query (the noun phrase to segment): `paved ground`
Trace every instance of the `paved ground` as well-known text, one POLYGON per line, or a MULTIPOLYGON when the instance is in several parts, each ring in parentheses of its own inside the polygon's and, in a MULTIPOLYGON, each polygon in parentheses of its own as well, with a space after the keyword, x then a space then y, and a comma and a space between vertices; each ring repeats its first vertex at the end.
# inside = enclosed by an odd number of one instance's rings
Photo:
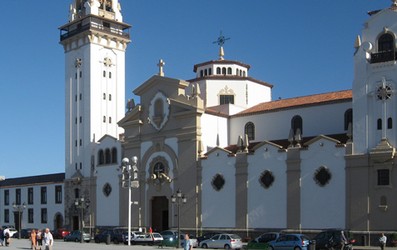
MULTIPOLYGON (((113 249, 120 250, 126 249, 135 250, 157 250, 160 248, 157 246, 142 246, 136 245, 130 246, 122 244, 117 244, 119 245, 113 244, 107 245, 104 243, 85 243, 65 242, 61 240, 55 240, 53 250, 68 250, 72 249, 99 250, 105 249, 109 250, 113 249)), ((0 250, 24 249, 30 249, 30 241, 27 239, 12 239, 11 243, 8 247, 4 247, 0 246, 0 250)), ((165 247, 164 250, 166 250, 177 249, 174 248, 165 247)), ((182 250, 182 248, 179 249, 182 250)))
MULTIPOLYGON (((121 250, 125 249, 136 250, 157 250, 162 249, 157 246, 144 246, 134 245, 130 246, 122 244, 117 244, 119 245, 113 244, 107 245, 103 243, 98 244, 93 242, 91 243, 85 243, 65 242, 61 240, 55 240, 53 250, 67 250, 74 249, 97 250, 104 250, 104 249, 108 250, 112 249, 121 250)), ((30 249, 30 241, 26 239, 13 239, 9 247, 1 247, 0 245, 0 250, 25 249, 30 249)), ((354 246, 353 249, 356 250, 380 250, 380 247, 372 246, 354 246)), ((164 246, 163 250, 176 250, 175 248, 165 247, 164 246)), ((396 250, 397 248, 387 247, 386 246, 385 250, 396 250)), ((179 250, 183 250, 180 247, 179 250)), ((199 247, 198 250, 202 250, 199 247)))

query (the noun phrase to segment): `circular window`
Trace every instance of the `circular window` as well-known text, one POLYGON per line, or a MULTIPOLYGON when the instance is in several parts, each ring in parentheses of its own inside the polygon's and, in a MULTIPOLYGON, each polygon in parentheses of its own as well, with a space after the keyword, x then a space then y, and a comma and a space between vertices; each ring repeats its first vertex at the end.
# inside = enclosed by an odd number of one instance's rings
POLYGON ((110 184, 108 183, 106 183, 103 187, 103 192, 106 197, 108 197, 112 191, 112 188, 110 184))
POLYGON ((213 187, 216 191, 220 191, 223 187, 225 183, 225 180, 223 176, 219 174, 216 174, 213 179, 212 181, 212 185, 213 187))
POLYGON ((330 182, 332 175, 328 168, 327 168, 323 166, 316 170, 316 171, 314 175, 314 179, 316 183, 320 186, 324 186, 330 182))
POLYGON ((259 179, 260 184, 265 188, 268 189, 273 183, 275 178, 271 171, 267 170, 266 169, 261 175, 259 179))
POLYGON ((392 90, 391 86, 387 85, 382 86, 378 87, 377 92, 377 96, 379 100, 385 100, 390 99, 392 94, 392 90))

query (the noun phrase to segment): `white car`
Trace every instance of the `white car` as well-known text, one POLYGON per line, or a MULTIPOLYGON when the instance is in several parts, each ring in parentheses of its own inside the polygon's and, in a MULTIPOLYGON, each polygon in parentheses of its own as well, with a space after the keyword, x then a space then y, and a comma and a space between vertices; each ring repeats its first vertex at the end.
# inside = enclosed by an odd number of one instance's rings
POLYGON ((203 248, 215 248, 234 249, 240 249, 242 248, 242 244, 241 237, 235 234, 217 234, 219 235, 215 235, 211 238, 200 242, 200 247, 203 248))
POLYGON ((8 232, 5 230, 8 230, 9 234, 10 239, 11 238, 18 232, 15 228, 11 227, 7 227, 3 232, 5 231, 8 232))

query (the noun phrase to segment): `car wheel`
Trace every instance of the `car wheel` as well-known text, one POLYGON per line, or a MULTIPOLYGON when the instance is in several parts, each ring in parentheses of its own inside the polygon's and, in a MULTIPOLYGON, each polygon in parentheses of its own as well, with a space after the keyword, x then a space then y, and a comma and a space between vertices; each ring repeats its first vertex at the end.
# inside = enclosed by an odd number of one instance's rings
MULTIPOLYGON (((114 239, 114 244, 119 244, 119 243, 118 239, 114 239)), ((127 241, 127 243, 128 243, 128 242, 127 241)))
POLYGON ((224 245, 224 249, 230 249, 231 248, 230 245, 226 244, 224 245))
POLYGON ((75 241, 76 242, 80 241, 76 238, 75 241))
POLYGON ((202 244, 202 248, 203 248, 207 249, 208 247, 208 245, 206 244, 202 244))

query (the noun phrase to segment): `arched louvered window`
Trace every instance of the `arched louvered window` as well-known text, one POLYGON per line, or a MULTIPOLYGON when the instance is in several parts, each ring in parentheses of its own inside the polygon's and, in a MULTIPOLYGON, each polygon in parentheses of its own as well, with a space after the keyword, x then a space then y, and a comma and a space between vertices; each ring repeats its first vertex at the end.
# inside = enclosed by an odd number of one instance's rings
POLYGON ((298 128, 299 129, 300 129, 301 134, 303 134, 303 121, 301 117, 302 116, 297 115, 295 116, 291 119, 291 127, 293 130, 294 134, 296 134, 298 128))
POLYGON ((245 124, 245 128, 244 130, 245 134, 249 135, 248 136, 248 140, 253 141, 251 140, 255 140, 255 127, 254 123, 250 122, 249 122, 245 124))
POLYGON ((117 158, 118 160, 117 155, 117 150, 118 149, 114 148, 112 150, 112 163, 117 163, 117 158))
POLYGON ((352 124, 353 114, 352 109, 349 109, 345 111, 344 118, 344 130, 348 130, 348 127, 351 122, 352 124))
POLYGON ((104 159, 104 153, 102 149, 100 151, 99 149, 98 156, 98 164, 100 165, 104 164, 105 160, 104 159))
POLYGON ((387 33, 386 33, 382 35, 381 35, 378 40, 378 52, 383 52, 394 51, 394 38, 391 34, 387 33))

